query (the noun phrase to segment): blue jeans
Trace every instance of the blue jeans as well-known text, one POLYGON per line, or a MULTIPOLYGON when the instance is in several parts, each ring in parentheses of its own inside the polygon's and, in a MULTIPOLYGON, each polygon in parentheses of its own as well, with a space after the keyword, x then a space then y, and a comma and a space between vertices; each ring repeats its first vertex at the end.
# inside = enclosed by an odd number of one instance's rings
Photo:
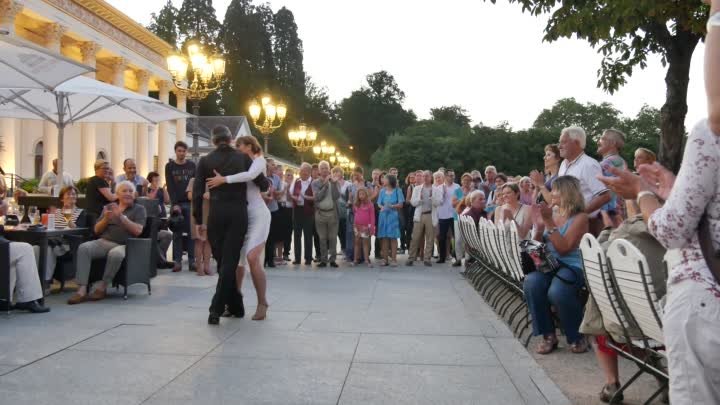
POLYGON ((190 226, 190 202, 182 202, 177 204, 180 206, 184 220, 180 231, 173 233, 173 259, 175 263, 182 264, 182 252, 187 250, 188 254, 189 266, 194 265, 194 242, 191 237, 190 226))
POLYGON ((555 328, 550 309, 551 305, 556 308, 562 328, 569 344, 578 342, 582 337, 579 332, 579 328, 582 321, 584 311, 578 296, 578 289, 586 284, 581 270, 564 267, 557 272, 559 276, 565 280, 575 283, 571 285, 552 275, 539 272, 532 272, 526 276, 523 287, 526 300, 532 317, 533 331, 534 336, 555 334, 555 328))

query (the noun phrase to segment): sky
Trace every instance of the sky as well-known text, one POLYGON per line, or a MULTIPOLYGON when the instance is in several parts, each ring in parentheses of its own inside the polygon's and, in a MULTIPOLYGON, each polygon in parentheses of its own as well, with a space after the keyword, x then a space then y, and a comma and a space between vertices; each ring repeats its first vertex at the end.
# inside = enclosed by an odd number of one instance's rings
MULTIPOLYGON (((304 67, 315 83, 326 88, 332 101, 340 101, 365 84, 365 75, 385 69, 393 75, 406 95, 405 108, 410 108, 421 118, 428 118, 430 108, 458 104, 467 110, 473 122, 493 126, 507 120, 514 129, 529 128, 539 113, 561 98, 574 97, 580 102, 611 102, 627 116, 635 116, 644 103, 660 109, 665 99, 664 69, 657 56, 649 56, 648 69, 635 71, 627 85, 611 96, 596 87, 601 57, 584 41, 575 39, 546 43, 541 42, 546 18, 523 14, 520 7, 500 0, 495 4, 481 0, 352 0, 273 0, 268 2, 275 11, 284 6, 294 13, 304 48, 304 67)), ((690 76, 686 126, 690 128, 707 113, 702 77, 703 44, 695 50, 690 76)), ((148 25, 151 13, 159 11, 167 0, 107 0, 114 6, 142 24, 148 25)), ((218 18, 222 23, 229 0, 213 0, 218 18)), ((171 0, 178 8, 183 0, 171 0)))

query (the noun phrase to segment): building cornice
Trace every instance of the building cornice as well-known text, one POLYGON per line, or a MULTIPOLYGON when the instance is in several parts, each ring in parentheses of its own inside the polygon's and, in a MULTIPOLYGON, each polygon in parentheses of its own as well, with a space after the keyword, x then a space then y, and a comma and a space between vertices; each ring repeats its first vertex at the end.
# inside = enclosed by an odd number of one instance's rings
POLYGON ((160 66, 165 67, 165 57, 175 50, 173 46, 155 35, 137 22, 102 0, 42 0, 45 2, 77 18, 101 32, 106 34, 131 49, 140 53, 160 66), (115 32, 108 32, 108 24, 115 32), (89 12, 97 18, 92 18, 86 14, 89 12))

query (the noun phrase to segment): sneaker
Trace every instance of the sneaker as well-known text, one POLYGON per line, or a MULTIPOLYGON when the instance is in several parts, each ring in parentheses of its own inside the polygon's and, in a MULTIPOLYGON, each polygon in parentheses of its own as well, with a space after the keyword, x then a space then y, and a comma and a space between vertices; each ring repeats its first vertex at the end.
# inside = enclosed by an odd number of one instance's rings
POLYGON ((456 262, 453 262, 452 266, 454 267, 458 267, 462 266, 462 262, 458 260, 454 261, 456 262))
POLYGON ((405 266, 413 266, 413 260, 407 260, 405 264, 407 265, 405 266))
POLYGON ((337 268, 339 267, 337 263, 333 261, 329 263, 330 267, 337 268))
POLYGON ((621 403, 624 399, 623 393, 616 394, 619 390, 621 386, 617 383, 613 384, 606 384, 602 389, 599 395, 599 400, 605 403, 610 403, 610 399, 611 400, 615 394, 615 397, 613 403, 617 404, 621 403))
POLYGON ((430 261, 425 261, 423 262, 426 267, 432 267, 432 262, 430 261))
POLYGON ((323 262, 320 262, 317 266, 317 267, 322 268, 323 268, 327 267, 327 263, 323 262))

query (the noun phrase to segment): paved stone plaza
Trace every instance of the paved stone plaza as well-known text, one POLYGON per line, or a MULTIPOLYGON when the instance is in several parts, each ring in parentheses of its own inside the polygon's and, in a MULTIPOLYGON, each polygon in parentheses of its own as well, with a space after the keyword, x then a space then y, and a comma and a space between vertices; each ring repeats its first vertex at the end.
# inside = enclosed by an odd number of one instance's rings
POLYGON ((452 267, 346 268, 322 271, 301 266, 268 270, 270 317, 261 323, 248 320, 254 311, 255 297, 249 277, 244 288, 248 316, 244 319, 222 319, 220 327, 207 326, 207 308, 217 277, 198 277, 186 271, 180 274, 162 273, 153 280, 153 295, 148 297, 144 286, 134 286, 128 302, 116 295, 102 302, 70 306, 64 303, 70 293, 49 297, 52 313, 45 315, 14 313, 0 316, 0 404, 8 404, 400 404, 565 404, 569 401, 466 281, 452 267))

